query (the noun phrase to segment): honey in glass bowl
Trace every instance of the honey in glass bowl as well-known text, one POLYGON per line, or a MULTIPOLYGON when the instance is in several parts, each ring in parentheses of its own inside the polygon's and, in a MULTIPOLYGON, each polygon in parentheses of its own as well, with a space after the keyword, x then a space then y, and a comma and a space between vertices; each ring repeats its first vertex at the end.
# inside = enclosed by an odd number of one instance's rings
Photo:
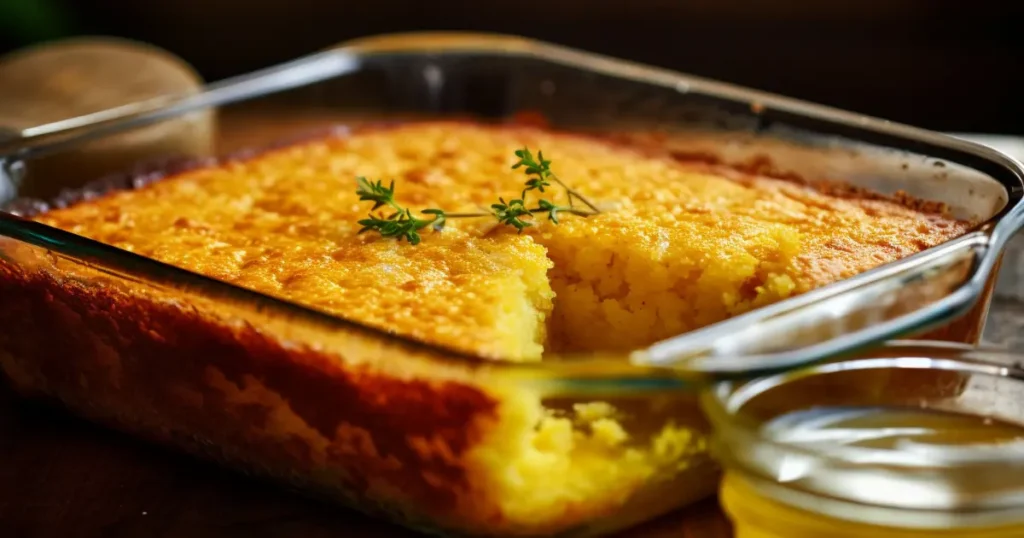
POLYGON ((716 428, 715 450, 726 469, 719 498, 735 527, 737 538, 923 538, 927 537, 984 538, 1024 537, 1024 374, 1017 360, 1001 353, 940 344, 891 344, 880 356, 837 360, 794 372, 741 383, 725 382, 704 395, 704 406, 716 428), (885 390, 878 391, 878 379, 889 379, 885 390), (893 382, 899 379, 914 379, 912 385, 893 382))

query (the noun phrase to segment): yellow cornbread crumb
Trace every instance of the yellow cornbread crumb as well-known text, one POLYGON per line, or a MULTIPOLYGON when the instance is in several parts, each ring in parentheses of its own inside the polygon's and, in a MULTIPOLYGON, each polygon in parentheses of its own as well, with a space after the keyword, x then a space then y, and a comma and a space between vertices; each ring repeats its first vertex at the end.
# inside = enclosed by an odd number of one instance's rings
MULTIPOLYGON (((465 500, 499 498, 498 517, 514 529, 518 526, 533 533, 557 530, 551 523, 591 519, 587 514, 612 514, 644 488, 665 488, 690 467, 709 465, 701 420, 694 418, 696 407, 688 400, 670 399, 668 413, 653 413, 651 407, 640 407, 636 414, 615 419, 593 415, 593 410, 599 409, 598 414, 618 414, 616 407, 606 402, 579 403, 566 415, 560 415, 541 405, 536 395, 520 392, 503 400, 500 417, 492 434, 495 441, 477 446, 466 457, 468 468, 476 479, 465 500), (676 424, 672 416, 692 419, 688 424, 676 424), (634 439, 629 430, 638 433, 634 439)), ((673 486, 689 490, 673 493, 665 491, 667 500, 701 492, 710 484, 682 482, 673 486)), ((671 505, 651 506, 642 508, 651 515, 671 505)))

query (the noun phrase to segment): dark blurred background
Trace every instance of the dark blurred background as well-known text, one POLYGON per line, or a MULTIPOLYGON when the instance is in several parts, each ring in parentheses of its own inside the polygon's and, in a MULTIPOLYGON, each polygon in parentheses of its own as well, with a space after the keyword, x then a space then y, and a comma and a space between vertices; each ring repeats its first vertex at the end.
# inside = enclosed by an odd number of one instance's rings
POLYGON ((143 40, 165 48, 187 59, 210 81, 285 60, 355 37, 387 32, 431 29, 489 31, 519 34, 767 90, 934 129, 1024 135, 1024 2, 1009 0, 759 0, 480 0, 476 1, 374 0, 359 2, 340 0, 0 0, 0 50, 6 51, 36 42, 74 34, 109 34, 143 40))

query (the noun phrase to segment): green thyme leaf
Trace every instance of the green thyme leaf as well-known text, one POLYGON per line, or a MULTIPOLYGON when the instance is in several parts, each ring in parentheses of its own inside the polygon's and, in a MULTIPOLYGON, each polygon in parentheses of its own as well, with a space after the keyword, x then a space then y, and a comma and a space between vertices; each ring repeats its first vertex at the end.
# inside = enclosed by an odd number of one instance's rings
POLYGON ((374 231, 385 237, 406 240, 414 246, 422 240, 419 231, 429 226, 436 232, 442 232, 449 218, 473 218, 490 216, 496 219, 499 224, 513 227, 520 233, 527 227, 532 226, 533 214, 546 213, 553 224, 559 224, 559 213, 569 213, 585 217, 601 212, 581 194, 565 185, 551 170, 551 161, 544 158, 543 153, 538 150, 536 158, 529 149, 525 147, 514 152, 518 159, 511 169, 523 169, 527 177, 521 197, 507 201, 503 198, 490 206, 491 212, 467 213, 449 213, 437 208, 422 209, 420 213, 431 218, 416 218, 412 212, 395 201, 395 185, 393 181, 386 187, 381 180, 374 182, 362 176, 357 177, 357 193, 359 200, 373 202, 368 218, 357 221, 362 227, 358 233, 374 231), (567 206, 558 205, 546 199, 539 198, 536 207, 528 207, 527 194, 535 190, 543 193, 553 182, 564 188, 568 202, 567 206), (393 213, 386 215, 372 213, 385 206, 395 209, 393 213), (582 202, 588 209, 577 208, 573 206, 574 199, 582 202))

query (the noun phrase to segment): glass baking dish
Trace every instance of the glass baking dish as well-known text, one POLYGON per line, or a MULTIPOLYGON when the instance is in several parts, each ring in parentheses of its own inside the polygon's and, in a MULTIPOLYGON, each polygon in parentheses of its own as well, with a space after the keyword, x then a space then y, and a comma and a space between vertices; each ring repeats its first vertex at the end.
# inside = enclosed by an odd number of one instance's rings
POLYGON ((888 194, 899 192, 947 203, 956 216, 982 222, 975 231, 926 252, 768 307, 629 353, 555 357, 533 365, 495 363, 402 338, 178 269, 18 217, 33 205, 20 200, 0 214, 0 362, 12 385, 23 393, 52 398, 85 417, 268 477, 422 530, 469 535, 600 535, 622 528, 714 493, 718 472, 707 451, 708 424, 697 404, 696 388, 713 381, 780 371, 911 333, 972 343, 980 334, 1001 250, 1022 221, 1022 166, 992 149, 946 136, 744 89, 514 37, 458 34, 412 34, 362 39, 273 68, 211 85, 199 95, 173 96, 22 131, 0 141, 3 175, 0 189, 8 198, 58 183, 75 190, 44 193, 64 201, 149 181, 190 160, 271 144, 331 126, 436 118, 471 117, 495 121, 541 117, 557 129, 657 138, 683 154, 741 164, 757 158, 779 171, 811 178, 825 177, 888 194), (89 184, 65 171, 55 181, 38 170, 75 170, 75 162, 109 145, 168 139, 190 129, 198 133, 173 151, 160 144, 155 167, 109 160, 110 170, 129 170, 89 184))

